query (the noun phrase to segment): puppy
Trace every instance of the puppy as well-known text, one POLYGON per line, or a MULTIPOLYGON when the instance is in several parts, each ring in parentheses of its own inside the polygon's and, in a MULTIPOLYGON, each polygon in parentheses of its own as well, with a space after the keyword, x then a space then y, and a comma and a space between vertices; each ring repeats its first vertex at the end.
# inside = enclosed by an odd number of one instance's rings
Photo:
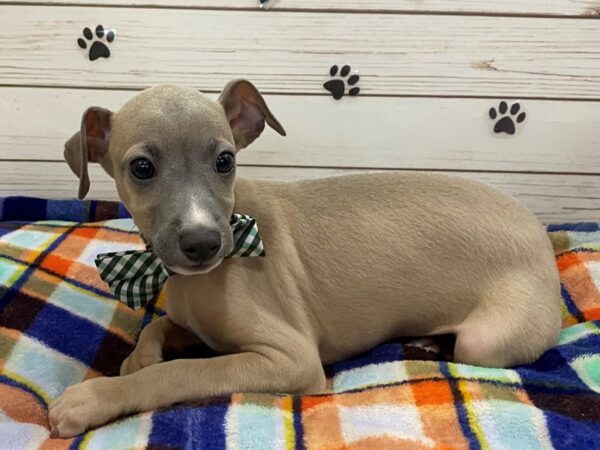
POLYGON ((123 415, 234 392, 281 392, 299 394, 320 392, 327 386, 322 364, 346 359, 389 339, 403 335, 420 336, 455 333, 454 361, 480 366, 505 367, 532 362, 556 342, 560 327, 560 282, 551 245, 542 226, 530 212, 513 199, 479 183, 445 176, 419 173, 368 174, 288 183, 236 179, 235 155, 259 136, 267 124, 281 135, 286 134, 255 87, 245 79, 228 83, 217 102, 192 89, 161 85, 139 93, 117 113, 93 106, 84 113, 80 132, 66 143, 65 158, 80 180, 79 198, 88 192, 87 162, 99 162, 115 180, 119 195, 157 255, 174 274, 166 281, 167 315, 144 328, 136 348, 122 366, 122 377, 91 379, 69 388, 50 406, 50 420, 55 436, 71 437, 123 415), (268 254, 263 258, 226 258, 234 246, 229 220, 233 212, 255 216, 268 254), (224 356, 206 359, 162 361, 164 349, 180 349, 202 341, 224 356))

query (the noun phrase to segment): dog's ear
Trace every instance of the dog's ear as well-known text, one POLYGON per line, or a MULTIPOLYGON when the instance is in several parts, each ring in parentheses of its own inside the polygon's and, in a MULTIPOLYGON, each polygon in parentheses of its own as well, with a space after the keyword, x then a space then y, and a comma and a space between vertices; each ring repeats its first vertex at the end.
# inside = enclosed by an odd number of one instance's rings
POLYGON ((227 84, 220 95, 219 100, 224 109, 234 135, 236 150, 242 149, 247 146, 260 136, 265 126, 265 121, 272 128, 281 135, 285 136, 286 132, 270 111, 259 91, 253 84, 246 80, 235 80, 227 84))
POLYGON ((70 168, 80 179, 78 198, 83 199, 89 190, 90 184, 87 166, 89 162, 100 162, 107 154, 110 136, 111 117, 112 115, 111 111, 97 107, 90 107, 83 113, 80 131, 76 133, 65 143, 64 156, 70 168))

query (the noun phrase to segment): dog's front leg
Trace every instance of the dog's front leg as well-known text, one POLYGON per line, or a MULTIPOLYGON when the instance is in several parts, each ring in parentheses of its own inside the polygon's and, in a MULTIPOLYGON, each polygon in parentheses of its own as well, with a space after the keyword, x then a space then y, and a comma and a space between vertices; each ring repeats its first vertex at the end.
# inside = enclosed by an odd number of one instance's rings
POLYGON ((181 327, 174 323, 167 317, 160 317, 149 324, 142 330, 137 343, 135 349, 121 365, 121 375, 127 375, 137 371, 145 367, 162 362, 164 350, 169 349, 179 351, 202 341, 195 334, 181 327))
POLYGON ((229 394, 235 392, 276 392, 299 393, 316 392, 325 389, 325 377, 317 352, 309 345, 300 347, 296 341, 286 352, 266 347, 256 347, 246 352, 200 360, 176 360, 149 366, 129 375, 111 378, 96 378, 68 388, 50 407, 49 416, 53 436, 71 437, 124 415, 168 406, 181 402, 198 400, 207 397, 229 394))

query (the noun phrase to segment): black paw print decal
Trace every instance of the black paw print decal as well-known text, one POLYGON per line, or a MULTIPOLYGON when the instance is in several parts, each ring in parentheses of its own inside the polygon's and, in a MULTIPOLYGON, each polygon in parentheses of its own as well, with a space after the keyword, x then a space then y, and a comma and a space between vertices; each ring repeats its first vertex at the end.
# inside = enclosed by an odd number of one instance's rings
MULTIPOLYGON (((346 95, 355 96, 360 92, 360 87, 352 87, 358 82, 360 78, 358 74, 349 75, 351 71, 351 67, 348 65, 344 65, 339 73, 340 78, 331 79, 323 84, 323 87, 332 94, 333 98, 337 100, 341 99, 346 94, 346 85, 351 87, 346 95)), ((330 73, 331 77, 335 77, 338 73, 338 65, 331 66, 330 73)))
POLYGON ((509 114, 508 111, 508 105, 505 101, 501 101, 497 110, 493 106, 489 111, 489 115, 492 120, 497 120, 494 127, 494 133, 506 133, 510 135, 514 135, 516 131, 516 124, 522 123, 526 118, 526 113, 524 112, 519 113, 521 107, 518 102, 512 104, 509 114), (500 113, 500 118, 498 119, 498 111, 500 113))
POLYGON ((90 61, 93 61, 99 58, 110 58, 110 51, 107 44, 99 40, 103 38, 106 34, 106 41, 109 43, 114 40, 115 34, 113 30, 110 30, 106 33, 104 28, 102 25, 98 25, 95 30, 96 39, 90 28, 86 27, 83 30, 83 35, 86 39, 80 38, 76 41, 81 49, 88 49, 88 42, 85 40, 92 42, 88 54, 90 61))

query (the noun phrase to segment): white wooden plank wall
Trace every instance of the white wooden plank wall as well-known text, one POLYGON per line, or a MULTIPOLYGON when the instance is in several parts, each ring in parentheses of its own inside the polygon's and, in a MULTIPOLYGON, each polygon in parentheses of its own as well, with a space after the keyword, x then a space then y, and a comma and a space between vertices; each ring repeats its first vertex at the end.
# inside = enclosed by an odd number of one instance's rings
MULTIPOLYGON (((481 180, 520 198, 546 222, 591 220, 600 222, 600 1, 586 0, 468 0, 451 2, 439 0, 278 0, 267 10, 259 9, 257 0, 64 0, 0 1, 0 196, 17 194, 65 198, 75 195, 77 182, 62 159, 62 144, 78 127, 82 111, 91 104, 117 108, 139 90, 161 82, 191 85, 214 96, 232 78, 247 77, 266 93, 267 101, 288 132, 287 139, 268 131, 240 156, 241 175, 274 179, 300 179, 367 170, 432 170, 481 180), (335 101, 324 88, 331 65, 352 65, 352 73, 360 74, 360 94, 335 101), (89 49, 83 50, 76 44, 86 26, 93 30, 99 23, 117 32, 114 41, 93 37, 110 48, 110 57, 90 61, 89 49), (515 127, 515 134, 493 132, 500 118, 490 119, 489 110, 504 101, 521 106, 518 114, 507 113, 515 127), (516 119, 524 111, 527 117, 519 124, 516 119)), ((93 167, 91 197, 115 199, 116 193, 109 178, 93 167)))

